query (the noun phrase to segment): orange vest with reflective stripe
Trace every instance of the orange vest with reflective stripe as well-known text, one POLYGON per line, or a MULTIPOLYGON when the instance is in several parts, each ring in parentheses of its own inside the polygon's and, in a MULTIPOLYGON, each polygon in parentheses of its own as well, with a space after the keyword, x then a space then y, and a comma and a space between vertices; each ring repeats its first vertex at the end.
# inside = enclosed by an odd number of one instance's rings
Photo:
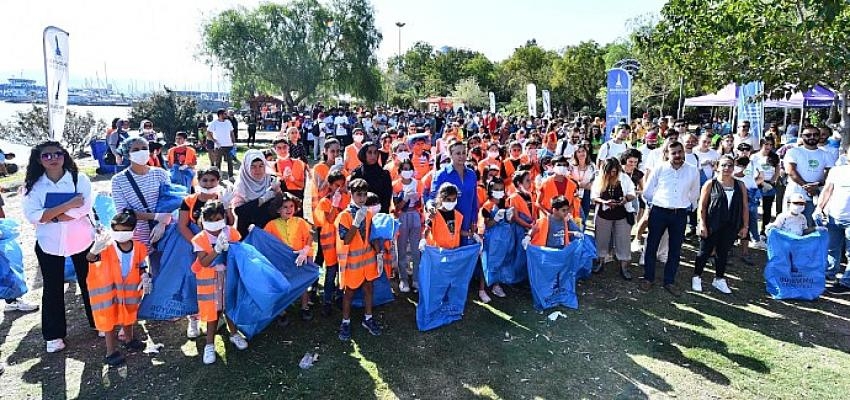
MULTIPOLYGON (((538 219, 534 229, 535 231, 531 239, 531 244, 542 247, 546 246, 546 244, 549 232, 549 216, 545 216, 538 219)), ((565 222, 564 243, 565 246, 570 243, 568 228, 565 222)))
MULTIPOLYGON (((304 219, 292 216, 287 224, 292 230, 285 233, 279 229, 279 223, 283 222, 280 218, 273 220, 266 224, 264 230, 276 237, 287 245, 294 251, 298 251, 311 244, 312 234, 310 226, 304 219)), ((311 245, 307 256, 313 256, 313 249, 311 245)))
POLYGON ((189 221, 197 224, 197 221, 195 220, 193 211, 194 207, 197 202, 199 193, 197 193, 186 196, 184 199, 184 201, 187 205, 189 209, 189 221))
POLYGON ((132 264, 126 278, 122 277, 122 272, 119 251, 115 241, 100 254, 100 261, 89 264, 89 271, 86 281, 90 298, 93 319, 97 330, 103 332, 109 331, 118 326, 133 325, 137 319, 137 313, 142 296, 142 292, 139 287, 141 281, 140 268, 145 262, 147 255, 147 249, 143 243, 133 240, 132 264))
MULTIPOLYGON (((206 322, 217 320, 219 310, 216 304, 216 293, 217 287, 216 283, 217 273, 211 264, 209 267, 203 267, 196 257, 196 259, 191 268, 196 275, 199 313, 200 320, 206 322)), ((209 234, 205 231, 201 231, 192 239, 192 243, 201 248, 203 252, 209 253, 213 251, 213 245, 208 238, 209 234)), ((238 242, 241 238, 239 233, 234 227, 226 227, 229 233, 229 242, 238 242)))
MULTIPOLYGON (((197 158, 195 150, 191 146, 185 145, 187 146, 182 146, 186 148, 185 157, 183 161, 183 165, 194 166, 197 164, 197 158)), ((176 150, 180 148, 181 146, 176 146, 168 150, 167 157, 168 164, 172 166, 178 164, 176 150)))
MULTIPOLYGON (((413 178, 423 180, 427 174, 428 175, 431 169, 428 158, 423 159, 421 154, 418 156, 412 155, 411 158, 414 167, 415 175, 413 178)), ((430 187, 430 180, 428 184, 430 187)))
POLYGON ((441 213, 437 211, 427 238, 426 241, 428 245, 445 249, 454 249, 460 247, 461 229, 463 218, 462 214, 458 211, 454 209, 455 221, 455 228, 454 233, 450 231, 446 222, 441 213))
MULTIPOLYGON (((334 223, 340 211, 339 209, 333 207, 331 199, 324 197, 316 205, 313 216, 315 224, 320 230, 319 237, 319 244, 322 249, 325 267, 337 265, 338 261, 336 246, 337 229, 334 223)), ((339 204, 349 204, 350 199, 346 199, 347 194, 343 194, 343 198, 339 204)))
POLYGON ((307 166, 300 160, 289 158, 290 163, 286 163, 287 160, 277 160, 276 165, 277 175, 286 185, 286 189, 292 191, 303 191, 306 185, 306 172, 307 166), (287 166, 291 169, 291 173, 288 178, 283 178, 284 171, 287 166))
POLYGON ((514 208, 516 215, 522 214, 528 217, 524 220, 530 224, 537 218, 539 210, 535 204, 536 198, 534 192, 530 193, 531 199, 531 208, 530 210, 528 204, 525 200, 517 191, 508 197, 507 206, 511 208, 514 208))
POLYGON ((361 165, 358 155, 359 150, 354 143, 345 147, 344 154, 344 168, 349 174, 361 165))
POLYGON ((580 219, 580 201, 576 196, 577 185, 571 178, 565 178, 565 189, 564 193, 559 192, 553 176, 545 179, 538 193, 538 197, 540 200, 540 204, 549 212, 551 212, 551 200, 556 196, 563 195, 569 203, 570 202, 574 218, 580 219))
MULTIPOLYGON (((347 246, 339 233, 335 237, 338 261, 340 269, 340 286, 352 289, 358 289, 364 281, 372 281, 378 278, 377 261, 377 254, 367 240, 370 236, 371 228, 372 213, 368 211, 364 223, 365 227, 365 238, 358 232, 347 246)), ((354 216, 348 207, 337 216, 336 224, 338 233, 341 229, 358 229, 352 226, 354 216)))

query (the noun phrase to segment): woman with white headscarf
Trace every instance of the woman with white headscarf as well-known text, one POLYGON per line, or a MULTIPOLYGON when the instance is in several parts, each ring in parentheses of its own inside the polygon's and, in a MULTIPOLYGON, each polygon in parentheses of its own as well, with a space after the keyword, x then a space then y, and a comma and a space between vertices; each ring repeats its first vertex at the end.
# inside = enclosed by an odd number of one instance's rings
POLYGON ((281 195, 280 184, 273 172, 268 170, 263 153, 259 150, 251 149, 245 153, 235 186, 235 193, 232 203, 237 219, 237 229, 244 239, 249 233, 249 226, 254 225, 261 228, 269 221, 276 217, 276 210, 269 210, 267 206, 272 198, 281 195))

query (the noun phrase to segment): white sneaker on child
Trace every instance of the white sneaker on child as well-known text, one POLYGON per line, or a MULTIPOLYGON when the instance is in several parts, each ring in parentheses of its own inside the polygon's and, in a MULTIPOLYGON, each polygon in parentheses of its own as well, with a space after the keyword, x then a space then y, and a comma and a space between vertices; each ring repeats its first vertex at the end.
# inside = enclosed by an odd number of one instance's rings
POLYGON ((406 281, 402 280, 399 283, 399 291, 402 293, 406 293, 410 292, 410 289, 406 281))
POLYGON ((30 312, 38 310, 39 308, 38 304, 29 303, 19 299, 16 299, 6 304, 5 311, 13 311, 30 312))
POLYGON ((731 294, 732 292, 730 288, 729 288, 725 279, 723 278, 717 278, 713 280, 712 286, 722 293, 727 294, 731 294))
POLYGON ((506 296, 505 292, 503 290, 499 284, 493 286, 491 290, 494 295, 500 298, 505 298, 506 296))
POLYGON ((244 337, 237 333, 230 335, 230 342, 234 344, 239 350, 244 350, 248 348, 248 344, 244 337))
POLYGON ((62 350, 65 349, 65 344, 63 339, 57 339, 53 340, 50 340, 46 342, 46 352, 49 353, 54 353, 62 350))
POLYGON ((197 339, 200 335, 199 322, 197 318, 190 318, 188 322, 187 330, 186 332, 187 338, 192 339, 197 339))
POLYGON ((204 346, 203 357, 203 363, 208 365, 214 363, 216 359, 216 353, 214 344, 208 344, 204 346))
POLYGON ((478 292, 480 300, 485 304, 490 302, 491 300, 491 298, 490 298, 485 290, 479 290, 479 292, 478 292))
POLYGON ((693 276, 692 279, 692 290, 696 292, 702 292, 702 286, 701 277, 697 276, 693 276))

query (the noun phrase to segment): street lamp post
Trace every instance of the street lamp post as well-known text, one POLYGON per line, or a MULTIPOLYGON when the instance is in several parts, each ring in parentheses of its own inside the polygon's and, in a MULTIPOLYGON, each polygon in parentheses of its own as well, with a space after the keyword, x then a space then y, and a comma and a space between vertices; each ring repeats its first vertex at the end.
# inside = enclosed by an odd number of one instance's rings
POLYGON ((405 26, 407 24, 403 22, 396 22, 395 25, 399 28, 398 31, 398 58, 399 56, 397 68, 400 72, 401 63, 401 59, 402 55, 401 50, 401 28, 405 26))

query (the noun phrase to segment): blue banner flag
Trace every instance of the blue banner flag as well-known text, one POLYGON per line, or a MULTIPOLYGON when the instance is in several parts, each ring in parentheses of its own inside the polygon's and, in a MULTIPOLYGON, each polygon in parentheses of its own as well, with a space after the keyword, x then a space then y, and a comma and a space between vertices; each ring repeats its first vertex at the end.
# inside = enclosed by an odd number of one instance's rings
POLYGON ((480 246, 476 244, 464 246, 457 249, 442 249, 430 246, 426 246, 421 259, 418 278, 419 286, 419 302, 417 306, 416 316, 417 326, 420 331, 428 331, 461 319, 463 314, 467 297, 468 287, 475 267, 480 246))
POLYGON ((624 119, 626 123, 630 123, 631 93, 631 77, 627 71, 621 68, 611 68, 607 74, 607 89, 606 112, 606 128, 604 134, 604 140, 608 140, 613 129, 624 119))
POLYGON ((825 230, 819 229, 809 235, 799 236, 776 229, 771 229, 768 233, 767 247, 768 260, 764 272, 767 292, 775 299, 816 300, 825 290, 826 279, 825 274, 827 262, 827 252, 829 237, 825 230))
POLYGON ((760 139, 761 135, 764 130, 764 119, 763 82, 755 81, 743 85, 738 88, 738 94, 737 98, 738 104, 738 118, 739 124, 743 121, 750 121, 750 131, 755 137, 760 139))

